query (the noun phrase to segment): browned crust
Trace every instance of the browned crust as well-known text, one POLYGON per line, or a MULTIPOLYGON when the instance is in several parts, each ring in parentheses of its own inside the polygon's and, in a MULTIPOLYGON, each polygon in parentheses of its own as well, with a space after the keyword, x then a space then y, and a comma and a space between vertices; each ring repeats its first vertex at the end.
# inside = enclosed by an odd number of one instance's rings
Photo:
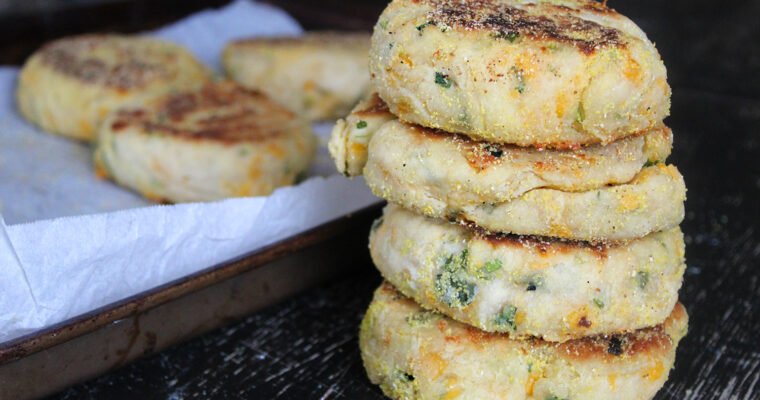
POLYGON ((661 354, 667 351, 674 345, 673 340, 668 332, 673 325, 682 323, 687 317, 685 309, 682 304, 676 303, 675 307, 664 323, 653 327, 641 329, 633 332, 609 335, 604 335, 568 341, 560 344, 553 344, 562 356, 567 358, 581 360, 594 358, 613 359, 617 358, 634 357, 640 355, 650 355, 661 354))
MULTIPOLYGON (((511 341, 518 345, 524 345, 532 349, 536 349, 549 347, 554 349, 559 356, 573 360, 581 360, 600 359, 606 361, 629 358, 645 355, 655 356, 660 355, 670 350, 674 343, 669 333, 673 326, 683 324, 687 317, 685 309, 681 304, 677 303, 670 315, 662 324, 652 327, 624 333, 600 335, 571 340, 561 343, 545 341, 537 338, 530 338, 523 341, 510 339, 504 334, 487 332, 455 321, 442 319, 438 321, 437 327, 447 342, 458 343, 467 342, 478 345, 482 345, 494 341, 511 341)), ((390 297, 401 306, 407 306, 420 307, 409 299, 405 297, 388 282, 384 282, 380 290, 382 294, 390 297)))
MULTIPOLYGON (((547 151, 545 147, 521 147, 516 145, 496 143, 482 140, 477 140, 461 134, 451 133, 415 125, 406 124, 409 132, 420 136, 420 142, 434 140, 449 141, 456 145, 471 167, 479 171, 483 171, 493 166, 501 164, 504 160, 508 160, 513 152, 529 149, 541 151, 547 151)), ((559 156, 572 156, 573 159, 580 160, 588 164, 594 163, 596 159, 581 151, 585 148, 600 145, 598 144, 589 144, 575 148, 555 149, 557 148, 547 149, 559 156)), ((534 162, 534 168, 539 171, 555 171, 563 169, 552 157, 546 157, 547 159, 534 162)), ((670 128, 660 125, 649 130, 633 133, 630 137, 642 136, 655 131, 665 138, 672 134, 670 128)), ((367 115, 360 112, 355 113, 361 116, 367 115)))
POLYGON ((453 142, 463 153, 470 166, 481 172, 491 166, 496 165, 502 162, 502 155, 507 154, 512 149, 517 149, 518 147, 513 145, 493 143, 485 141, 481 141, 473 139, 461 134, 447 132, 439 130, 424 127, 417 125, 406 124, 410 132, 421 136, 423 141, 434 140, 447 140, 453 142))
POLYGON ((374 116, 390 114, 390 111, 387 104, 383 101, 377 93, 373 93, 370 98, 366 106, 361 109, 354 112, 354 114, 360 117, 370 117, 374 116))
POLYGON ((614 241, 608 240, 594 241, 576 240, 563 238, 543 236, 525 235, 520 235, 504 233, 493 233, 479 226, 473 222, 462 218, 454 218, 452 222, 457 222, 472 234, 474 239, 486 241, 494 247, 514 247, 533 250, 542 256, 555 255, 573 252, 579 250, 586 250, 592 252, 601 259, 607 258, 607 251, 613 248, 622 246, 627 244, 626 240, 614 241))
POLYGON ((47 44, 40 49, 42 62, 61 73, 86 83, 97 84, 121 90, 126 90, 144 86, 154 80, 167 78, 169 73, 164 65, 147 63, 128 51, 123 52, 124 61, 116 65, 108 65, 101 60, 88 56, 96 47, 101 46, 114 38, 108 35, 100 35, 90 34, 61 39, 47 44))
POLYGON ((484 234, 476 234, 476 237, 488 241, 493 247, 504 247, 508 246, 534 250, 534 251, 543 256, 564 254, 574 252, 578 250, 586 250, 591 252, 601 259, 606 259, 608 250, 621 245, 621 243, 602 242, 596 243, 586 241, 562 239, 558 238, 550 237, 515 235, 504 234, 500 235, 484 234))
POLYGON ((160 99, 156 110, 134 109, 120 109, 111 123, 111 128, 115 135, 129 127, 136 127, 151 134, 164 134, 191 140, 210 140, 224 143, 251 142, 259 142, 281 135, 288 123, 296 118, 295 114, 272 102, 263 93, 228 82, 214 84, 210 82, 197 91, 172 94, 160 99))
MULTIPOLYGON (((539 143, 526 146, 520 146, 513 144, 491 142, 486 140, 480 140, 462 134, 449 132, 438 129, 426 127, 419 125, 403 122, 411 132, 424 136, 428 139, 443 140, 452 140, 459 144, 467 146, 477 146, 485 148, 500 149, 506 151, 513 149, 529 148, 541 151, 547 150, 573 152, 586 147, 596 146, 600 143, 593 143, 583 144, 568 142, 562 142, 554 143, 550 145, 539 143)), ((653 130, 660 130, 663 136, 668 135, 671 131, 666 125, 658 125, 653 127, 632 133, 626 137, 634 137, 644 135, 653 130)))
POLYGON ((558 352, 566 358, 580 360, 595 358, 611 359, 615 358, 632 357, 643 354, 665 353, 673 344, 661 324, 654 327, 641 329, 633 332, 611 335, 602 335, 594 337, 572 340, 555 345, 558 352))
POLYGON ((231 46, 238 46, 245 47, 249 46, 270 45, 293 46, 312 45, 329 46, 338 48, 347 46, 356 47, 364 47, 369 48, 371 34, 368 32, 348 31, 344 32, 338 31, 311 31, 299 36, 286 36, 249 38, 236 40, 231 43, 231 46))
MULTIPOLYGON (((595 22, 583 19, 579 15, 581 10, 566 6, 541 3, 525 5, 528 10, 517 8, 502 0, 474 0, 465 2, 457 0, 412 0, 432 8, 428 15, 430 22, 436 24, 440 23, 469 31, 489 31, 497 38, 508 38, 529 37, 536 40, 545 40, 572 45, 584 53, 591 54, 601 47, 612 47, 625 48, 626 44, 622 33, 615 28, 603 26, 595 22)), ((605 6, 591 1, 581 3, 580 8, 587 12, 610 15, 617 12, 605 6)))

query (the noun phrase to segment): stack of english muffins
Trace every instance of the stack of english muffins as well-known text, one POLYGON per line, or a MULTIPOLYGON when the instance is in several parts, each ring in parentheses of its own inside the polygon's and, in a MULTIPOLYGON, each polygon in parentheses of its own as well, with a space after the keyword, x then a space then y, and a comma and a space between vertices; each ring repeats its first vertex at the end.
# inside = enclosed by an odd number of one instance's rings
POLYGON ((378 289, 361 326, 360 343, 368 376, 390 397, 400 399, 650 399, 662 387, 673 364, 677 342, 687 333, 687 314, 677 299, 685 267, 683 236, 678 226, 684 215, 685 185, 675 166, 664 164, 671 150, 672 132, 662 122, 669 112, 670 92, 663 64, 654 46, 633 22, 604 5, 593 1, 487 0, 475 1, 393 0, 375 26, 370 55, 371 82, 375 92, 335 125, 329 146, 339 170, 349 177, 363 173, 371 189, 390 202, 369 235, 372 258, 387 281, 378 289))

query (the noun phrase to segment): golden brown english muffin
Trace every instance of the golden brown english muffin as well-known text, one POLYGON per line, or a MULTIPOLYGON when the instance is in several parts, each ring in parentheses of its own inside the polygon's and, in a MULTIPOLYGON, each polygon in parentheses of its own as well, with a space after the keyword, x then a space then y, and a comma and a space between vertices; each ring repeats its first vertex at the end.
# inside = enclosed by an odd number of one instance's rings
POLYGON ((480 230, 418 215, 391 204, 386 207, 382 220, 377 223, 370 237, 370 251, 375 264, 385 278, 400 291, 428 309, 433 309, 459 321, 487 331, 504 333, 515 339, 533 336, 552 341, 563 341, 604 333, 630 331, 662 323, 670 313, 677 300, 685 268, 683 235, 678 228, 651 234, 642 238, 622 242, 592 243, 528 236, 490 235, 480 230))
POLYGON ((370 69, 373 85, 395 115, 404 121, 495 142, 561 148, 593 143, 607 143, 654 127, 669 114, 671 92, 666 80, 666 70, 655 47, 632 21, 598 2, 587 0, 489 0, 467 1, 441 0, 393 0, 381 15, 374 31, 370 56, 370 69))
POLYGON ((385 123, 396 118, 389 111, 386 105, 376 93, 372 93, 357 104, 348 116, 343 119, 338 120, 332 130, 328 148, 338 171, 348 177, 353 177, 361 174, 366 163, 368 155, 368 148, 369 142, 377 129, 385 123))
POLYGON ((299 37, 258 38, 235 41, 227 45, 222 56, 222 63, 228 76, 246 87, 263 91, 276 101, 312 121, 338 118, 344 116, 367 91, 369 80, 367 64, 370 36, 364 33, 311 32, 299 37))
POLYGON ((629 182, 583 191, 569 191, 551 188, 535 188, 505 202, 475 202, 458 207, 452 206, 447 197, 433 197, 441 191, 409 184, 397 170, 388 170, 365 168, 364 175, 368 185, 377 196, 426 216, 453 220, 476 225, 490 232, 545 236, 587 241, 622 240, 643 237, 650 233, 673 228, 683 220, 686 188, 682 176, 673 165, 656 164, 644 167, 629 182))
POLYGON ((559 343, 548 342, 537 339, 511 340, 508 336, 484 332, 424 309, 398 292, 389 283, 384 283, 377 291, 361 325, 359 340, 364 365, 371 381, 379 386, 392 399, 545 400, 565 399, 574 400, 650 400, 663 385, 674 363, 676 347, 687 331, 688 317, 684 308, 679 302, 666 321, 659 325, 624 334, 596 336, 559 343))
POLYGON ((138 103, 148 97, 167 92, 197 88, 209 79, 208 71, 191 53, 178 45, 149 37, 93 34, 65 38, 46 44, 26 61, 20 73, 17 91, 17 102, 20 113, 28 120, 46 131, 78 139, 93 140, 100 123, 109 112, 122 106, 138 103))
POLYGON ((316 139, 306 122, 259 92, 246 89, 232 82, 208 83, 198 90, 159 96, 148 100, 142 106, 123 108, 111 113, 101 126, 94 158, 96 169, 99 173, 154 200, 173 202, 211 201, 231 197, 268 195, 277 187, 293 184, 308 169, 316 147, 316 139))

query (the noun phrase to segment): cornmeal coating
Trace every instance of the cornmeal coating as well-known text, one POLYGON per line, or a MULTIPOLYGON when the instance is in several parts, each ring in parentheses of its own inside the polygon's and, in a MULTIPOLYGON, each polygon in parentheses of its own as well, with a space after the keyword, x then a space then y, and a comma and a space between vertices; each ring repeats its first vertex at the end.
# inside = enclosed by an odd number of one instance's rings
POLYGON ((398 292, 389 283, 384 283, 377 291, 362 322, 359 337, 362 359, 370 380, 379 386, 387 396, 393 399, 544 400, 562 399, 577 400, 650 400, 663 385, 674 363, 676 346, 687 332, 688 317, 683 306, 679 302, 663 324, 624 334, 602 335, 558 343, 536 339, 512 340, 506 335, 484 332, 422 308, 398 292))
MULTIPOLYGON (((631 180, 625 183, 605 186, 585 191, 569 191, 552 188, 535 188, 504 202, 476 202, 460 204, 458 198, 438 197, 443 191, 411 184, 395 170, 365 168, 364 175, 368 185, 376 195, 410 210, 428 216, 473 224, 491 232, 546 236, 589 241, 633 239, 677 226, 684 219, 684 205, 686 190, 683 178, 673 165, 657 164, 642 168, 631 180)), ((467 193, 455 193, 451 196, 465 197, 467 193)), ((370 158, 375 154, 370 149, 370 158)))
POLYGON ((493 235, 457 224, 418 215, 391 204, 386 207, 382 220, 376 224, 370 238, 370 250, 374 263, 384 277, 400 291, 426 308, 435 310, 459 321, 486 331, 504 333, 515 339, 533 336, 552 341, 562 341, 600 334, 634 330, 663 323, 677 301, 685 267, 683 234, 676 228, 623 242, 592 243, 531 236, 493 235))
POLYGON ((564 148, 593 143, 606 143, 656 127, 669 114, 671 90, 666 80, 666 69, 655 47, 632 21, 598 2, 587 0, 487 0, 465 1, 443 0, 394 0, 386 8, 375 27, 370 54, 370 69, 373 85, 395 115, 404 121, 493 142, 564 148))

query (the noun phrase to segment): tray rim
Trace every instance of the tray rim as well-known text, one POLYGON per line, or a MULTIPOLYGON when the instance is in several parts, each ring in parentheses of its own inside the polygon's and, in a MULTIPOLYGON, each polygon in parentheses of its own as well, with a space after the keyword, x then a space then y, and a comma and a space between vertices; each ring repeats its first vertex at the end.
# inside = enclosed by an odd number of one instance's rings
POLYGON ((14 361, 94 331, 106 325, 135 315, 190 293, 210 286, 293 253, 308 246, 317 244, 326 238, 332 237, 347 229, 352 219, 359 220, 361 216, 377 212, 385 205, 385 201, 378 201, 294 235, 277 241, 259 249, 248 252, 166 283, 52 325, 10 340, 0 343, 0 366, 14 361))

